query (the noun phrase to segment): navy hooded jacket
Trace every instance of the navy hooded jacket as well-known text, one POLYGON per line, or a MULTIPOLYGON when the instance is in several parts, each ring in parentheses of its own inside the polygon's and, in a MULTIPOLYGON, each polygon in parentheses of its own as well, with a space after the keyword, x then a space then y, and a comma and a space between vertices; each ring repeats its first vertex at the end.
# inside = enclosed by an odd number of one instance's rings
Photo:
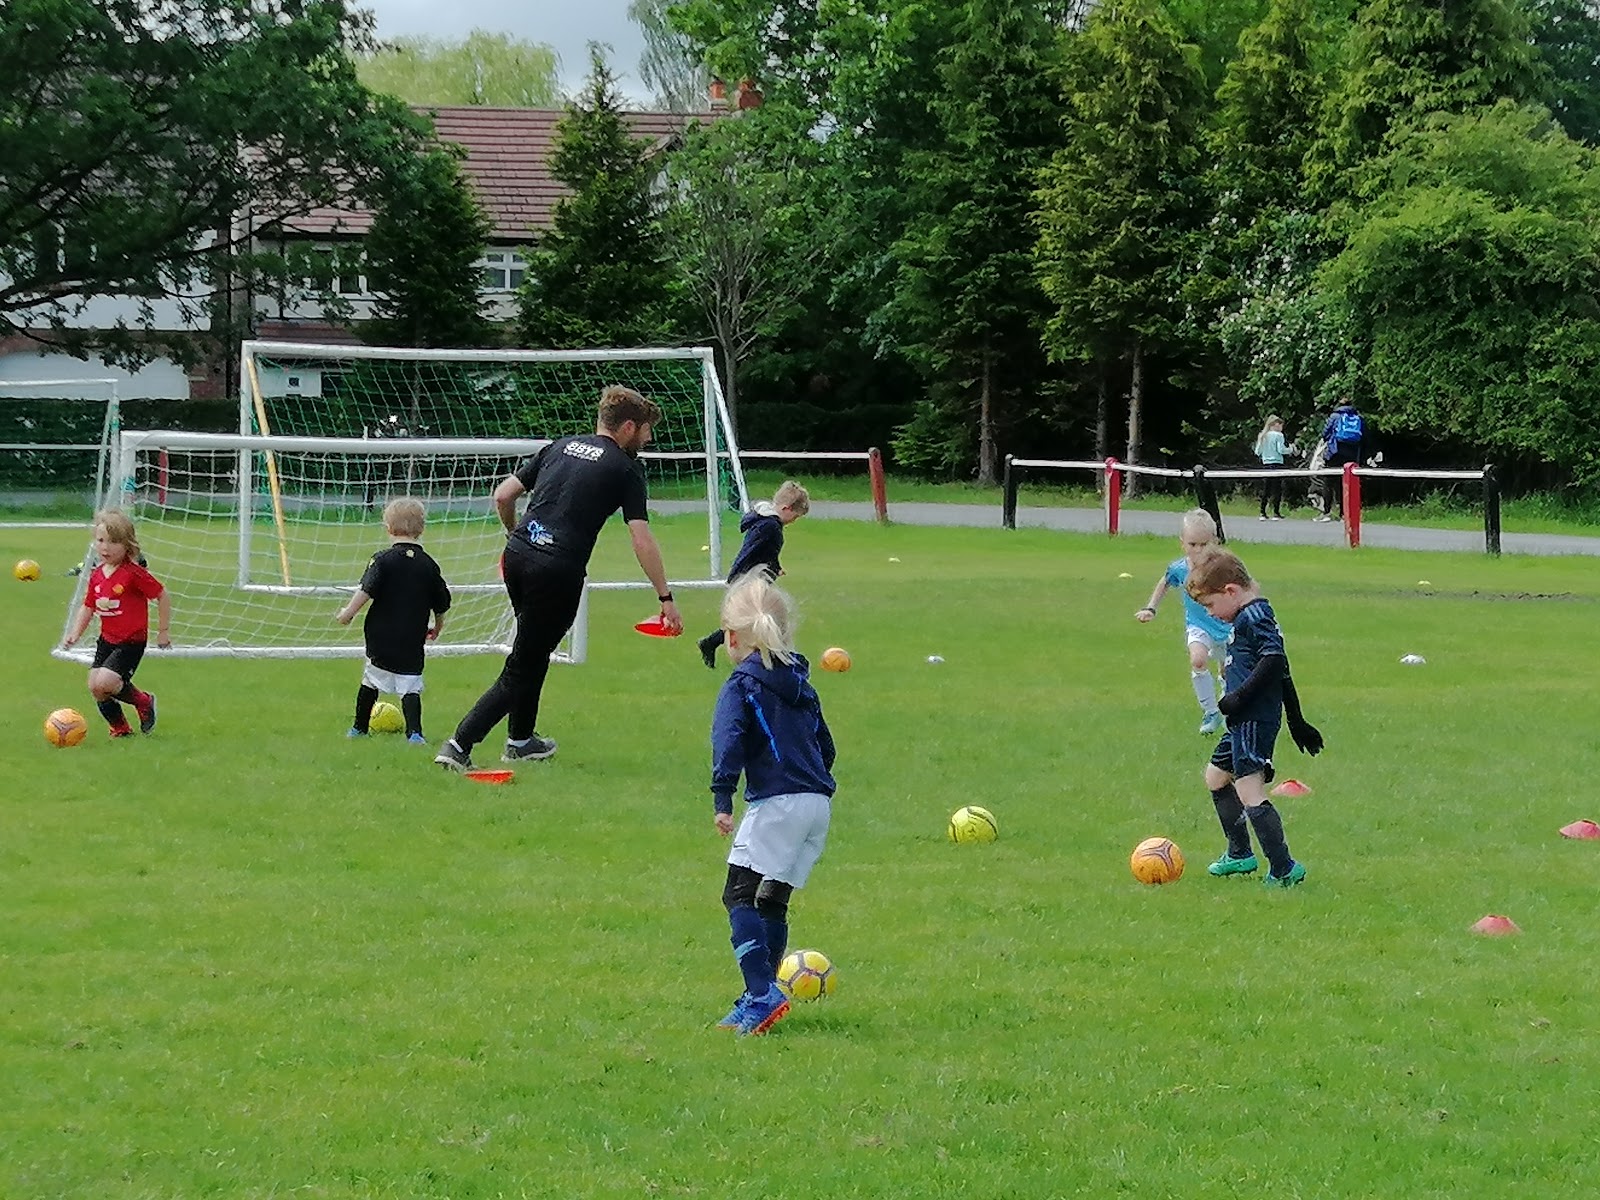
POLYGON ((808 677, 809 666, 803 656, 795 655, 792 664, 775 661, 769 670, 754 652, 739 665, 719 691, 712 726, 712 790, 716 812, 732 813, 733 795, 741 773, 745 776, 745 799, 749 805, 776 794, 813 793, 832 797, 836 786, 831 773, 836 748, 822 712, 819 698, 808 677))
POLYGON ((784 541, 784 526, 770 502, 760 502, 741 518, 740 526, 743 542, 726 578, 730 581, 754 569, 762 568, 774 579, 781 573, 779 557, 784 541))

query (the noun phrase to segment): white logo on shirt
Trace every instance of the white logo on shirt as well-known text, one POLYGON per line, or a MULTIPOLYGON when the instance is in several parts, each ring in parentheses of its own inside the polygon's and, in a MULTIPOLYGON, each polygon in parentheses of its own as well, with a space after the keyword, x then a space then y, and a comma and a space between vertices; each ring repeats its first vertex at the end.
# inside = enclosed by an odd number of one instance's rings
POLYGON ((602 447, 580 442, 568 443, 563 452, 565 455, 586 460, 592 462, 599 461, 604 451, 602 447))

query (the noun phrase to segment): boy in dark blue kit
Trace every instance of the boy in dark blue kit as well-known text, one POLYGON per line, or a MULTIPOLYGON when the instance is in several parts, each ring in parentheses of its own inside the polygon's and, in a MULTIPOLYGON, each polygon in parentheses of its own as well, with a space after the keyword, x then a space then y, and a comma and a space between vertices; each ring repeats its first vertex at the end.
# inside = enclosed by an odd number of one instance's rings
MULTIPOLYGON (((759 502, 740 521, 743 542, 727 576, 729 583, 754 570, 764 571, 771 579, 783 574, 779 558, 784 542, 784 528, 809 512, 809 497, 805 487, 790 479, 784 482, 776 491, 771 502, 759 502)), ((724 631, 720 628, 696 642, 703 660, 708 668, 715 669, 715 652, 724 642, 724 631)))
POLYGON ((743 994, 718 1025, 746 1035, 762 1035, 788 1013, 789 1001, 776 984, 776 972, 787 948, 789 900, 794 889, 802 887, 825 846, 831 813, 835 748, 804 658, 793 649, 795 614, 792 599, 757 570, 735 580, 722 605, 722 626, 735 670, 718 694, 712 729, 712 783, 715 828, 722 837, 733 833, 733 792, 744 774, 746 811, 734 837, 723 895, 735 955, 745 984, 743 994))
POLYGON ((1186 585, 1188 592, 1216 618, 1233 623, 1224 665, 1225 693, 1218 703, 1228 725, 1207 766, 1205 776, 1228 848, 1207 870, 1214 876, 1253 873, 1259 866, 1251 847, 1249 828, 1253 828, 1269 865, 1266 886, 1290 887, 1304 880, 1306 868, 1291 857, 1279 812, 1268 799, 1266 788, 1272 777, 1271 755, 1285 713, 1291 737, 1300 751, 1315 756, 1324 747, 1321 733, 1304 719, 1275 614, 1237 556, 1225 550, 1208 551, 1192 568, 1186 585))

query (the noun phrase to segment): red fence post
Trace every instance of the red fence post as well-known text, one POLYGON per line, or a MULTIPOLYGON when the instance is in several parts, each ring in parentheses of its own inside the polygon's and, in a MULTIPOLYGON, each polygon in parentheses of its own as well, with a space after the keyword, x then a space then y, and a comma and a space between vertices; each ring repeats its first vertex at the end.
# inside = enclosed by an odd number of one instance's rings
POLYGON ((877 521, 881 523, 888 523, 886 491, 886 483, 881 451, 876 446, 868 449, 869 475, 872 499, 877 521))
POLYGON ((1122 482, 1118 460, 1114 457, 1107 457, 1105 461, 1105 487, 1104 491, 1106 519, 1106 529, 1108 536, 1118 536, 1119 529, 1122 482))
POLYGON ((1361 487, 1359 477, 1356 473, 1356 464, 1347 462, 1343 465, 1342 486, 1344 525, 1349 546, 1355 548, 1360 546, 1361 505, 1361 487))
POLYGON ((167 502, 167 494, 169 478, 169 452, 165 448, 159 451, 158 462, 158 492, 157 501, 158 505, 164 508, 167 502))

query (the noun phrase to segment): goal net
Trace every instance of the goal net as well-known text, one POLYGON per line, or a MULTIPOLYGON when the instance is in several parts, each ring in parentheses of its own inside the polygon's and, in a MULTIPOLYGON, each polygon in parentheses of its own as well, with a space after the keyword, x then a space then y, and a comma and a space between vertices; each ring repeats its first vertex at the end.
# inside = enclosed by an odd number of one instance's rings
POLYGON ((118 385, 115 379, 0 380, 0 525, 85 521, 103 500, 108 484, 109 446, 118 425, 118 385))
MULTIPOLYGON (((552 438, 593 430, 599 392, 614 382, 636 388, 661 406, 664 418, 644 459, 653 512, 695 523, 702 556, 673 587, 721 586, 721 512, 746 500, 745 486, 708 350, 548 351, 424 351, 246 342, 243 349, 239 432, 227 434, 192 431, 120 431, 113 455, 121 506, 134 518, 149 566, 173 593, 176 654, 272 657, 359 657, 364 653, 359 624, 343 630, 331 618, 356 587, 371 555, 387 544, 380 516, 389 499, 412 495, 427 507, 426 549, 439 562, 455 599, 434 654, 504 653, 514 625, 498 570, 506 536, 489 499, 496 484, 552 438)), ((602 566, 589 580, 589 589, 650 587, 640 575, 602 566)), ((581 662, 586 652, 586 603, 557 659, 581 662)))

